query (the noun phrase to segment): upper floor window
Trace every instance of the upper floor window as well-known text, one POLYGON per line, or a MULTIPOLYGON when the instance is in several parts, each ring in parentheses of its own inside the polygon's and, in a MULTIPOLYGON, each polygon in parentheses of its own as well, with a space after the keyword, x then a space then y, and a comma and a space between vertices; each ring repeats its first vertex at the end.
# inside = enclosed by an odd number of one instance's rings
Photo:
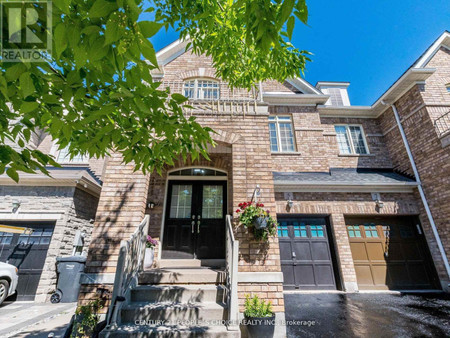
POLYGON ((81 155, 77 155, 72 158, 70 156, 68 147, 58 151, 56 158, 56 162, 60 164, 87 164, 89 161, 88 157, 81 155))
POLYGON ((219 99, 220 93, 219 82, 212 80, 196 79, 192 79, 194 80, 189 80, 184 82, 184 94, 187 98, 196 99, 219 99))
POLYGON ((450 92, 450 83, 446 85, 446 89, 449 94, 450 92))
POLYGON ((293 128, 290 116, 269 116, 269 128, 270 136, 271 152, 295 152, 294 139, 293 128))
POLYGON ((335 128, 340 154, 369 154, 368 149, 363 130, 361 126, 357 125, 336 125, 335 128))

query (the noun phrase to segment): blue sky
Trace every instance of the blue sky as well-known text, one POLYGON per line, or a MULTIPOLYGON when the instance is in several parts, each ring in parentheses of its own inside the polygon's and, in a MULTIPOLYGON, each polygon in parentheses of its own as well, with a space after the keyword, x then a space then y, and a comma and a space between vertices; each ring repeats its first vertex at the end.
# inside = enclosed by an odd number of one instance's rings
MULTIPOLYGON (((292 42, 296 47, 312 52, 312 62, 307 64, 305 79, 314 85, 319 81, 347 81, 352 83, 348 89, 352 105, 370 105, 429 47, 436 38, 446 30, 450 30, 450 0, 371 0, 349 0, 345 1, 329 0, 307 0, 310 15, 308 27, 297 22, 292 42)), ((151 40, 157 51, 177 38, 177 33, 162 31, 151 40)))

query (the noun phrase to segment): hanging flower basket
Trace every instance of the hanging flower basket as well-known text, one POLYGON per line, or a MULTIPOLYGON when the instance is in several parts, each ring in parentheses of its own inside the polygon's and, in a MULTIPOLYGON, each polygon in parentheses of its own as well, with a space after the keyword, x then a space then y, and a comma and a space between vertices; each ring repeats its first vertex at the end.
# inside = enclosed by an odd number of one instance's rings
POLYGON ((267 241, 270 236, 274 236, 276 231, 277 223, 273 217, 270 214, 269 210, 263 210, 264 204, 260 203, 256 203, 249 201, 251 202, 244 202, 239 204, 239 209, 235 210, 239 215, 239 219, 241 224, 252 233, 257 240, 262 240, 267 241))

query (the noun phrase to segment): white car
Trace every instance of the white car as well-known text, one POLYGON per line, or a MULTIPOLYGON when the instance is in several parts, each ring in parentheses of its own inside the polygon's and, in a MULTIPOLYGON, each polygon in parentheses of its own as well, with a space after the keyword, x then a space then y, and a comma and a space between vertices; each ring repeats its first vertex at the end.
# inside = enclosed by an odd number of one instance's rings
POLYGON ((6 298, 12 295, 16 292, 16 289, 18 281, 18 269, 14 266, 6 263, 0 262, 0 306, 6 298))

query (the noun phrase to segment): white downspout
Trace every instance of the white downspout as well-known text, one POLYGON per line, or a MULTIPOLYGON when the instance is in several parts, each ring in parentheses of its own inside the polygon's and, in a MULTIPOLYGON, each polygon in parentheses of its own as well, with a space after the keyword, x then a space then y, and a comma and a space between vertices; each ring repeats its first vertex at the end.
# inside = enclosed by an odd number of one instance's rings
MULTIPOLYGON (((446 269, 448 277, 450 278, 450 265, 443 246, 432 215, 425 195, 423 189, 419 174, 412 154, 403 128, 395 104, 390 104, 391 107, 394 113, 397 125, 401 134, 402 139, 407 152, 408 157, 414 173, 416 180, 418 184, 418 189, 429 221, 434 235, 446 269)), ((389 105, 383 101, 381 103, 385 105, 389 105)))

